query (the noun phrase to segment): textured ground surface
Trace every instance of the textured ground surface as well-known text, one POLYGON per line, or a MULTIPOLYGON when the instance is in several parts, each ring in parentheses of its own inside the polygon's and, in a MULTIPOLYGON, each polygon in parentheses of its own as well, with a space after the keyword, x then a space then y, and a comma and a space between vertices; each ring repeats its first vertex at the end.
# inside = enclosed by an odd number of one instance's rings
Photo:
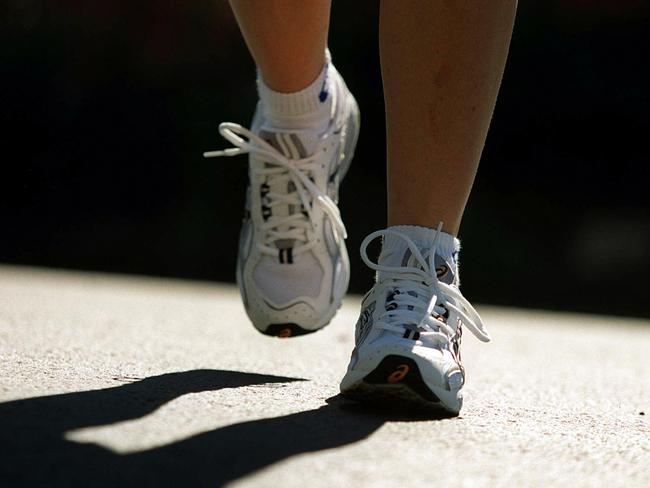
POLYGON ((440 420, 365 412, 336 397, 339 381, 347 364, 359 299, 351 296, 331 326, 318 334, 290 340, 271 339, 254 331, 247 321, 235 288, 227 286, 0 267, 0 485, 111 486, 317 486, 389 487, 396 486, 515 487, 536 486, 650 486, 650 322, 479 307, 494 339, 485 346, 466 334, 463 353, 469 374, 461 418, 440 420))

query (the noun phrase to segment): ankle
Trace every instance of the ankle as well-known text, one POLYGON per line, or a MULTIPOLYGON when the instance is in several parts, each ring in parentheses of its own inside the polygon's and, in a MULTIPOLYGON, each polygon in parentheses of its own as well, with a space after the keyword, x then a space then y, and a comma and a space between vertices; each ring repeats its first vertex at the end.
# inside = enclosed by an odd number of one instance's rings
POLYGON ((404 237, 412 241, 422 254, 424 259, 428 260, 431 249, 435 244, 434 255, 434 263, 440 279, 449 283, 459 284, 458 273, 458 258, 461 246, 460 240, 448 233, 431 228, 411 225, 388 226, 383 240, 381 253, 379 259, 380 264, 390 266, 406 266, 412 254, 404 237), (450 271, 449 275, 445 274, 446 270, 450 271))
POLYGON ((336 88, 334 78, 338 75, 332 65, 330 56, 327 50, 324 65, 317 77, 311 84, 298 91, 290 93, 279 92, 272 89, 265 83, 260 74, 258 74, 258 91, 265 119, 268 125, 274 128, 289 130, 316 130, 323 133, 327 127, 331 118, 333 98, 330 93, 336 88))

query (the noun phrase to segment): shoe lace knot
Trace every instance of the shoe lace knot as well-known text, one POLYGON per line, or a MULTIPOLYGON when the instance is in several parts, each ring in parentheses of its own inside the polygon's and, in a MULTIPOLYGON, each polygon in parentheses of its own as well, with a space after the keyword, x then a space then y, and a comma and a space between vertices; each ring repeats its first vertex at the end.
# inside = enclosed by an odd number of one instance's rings
POLYGON ((440 223, 426 259, 416 244, 406 234, 390 229, 376 231, 367 236, 361 246, 361 257, 367 266, 378 272, 378 287, 383 288, 386 294, 385 309, 381 312, 375 325, 383 329, 400 334, 413 332, 414 337, 425 342, 447 345, 453 339, 461 334, 461 324, 466 326, 479 340, 486 342, 490 341, 490 336, 478 313, 456 286, 445 283, 438 279, 434 263, 436 244, 442 225, 440 223), (379 237, 384 237, 390 234, 394 235, 405 241, 411 252, 411 257, 406 266, 389 266, 373 262, 368 256, 367 248, 370 243, 379 237))
POLYGON ((331 223, 335 239, 338 243, 341 238, 348 238, 337 204, 314 183, 312 173, 319 168, 318 153, 304 158, 288 158, 265 140, 239 124, 224 122, 219 125, 219 133, 234 146, 223 150, 204 152, 204 158, 227 156, 235 156, 243 154, 255 154, 265 164, 250 168, 264 178, 260 190, 264 221, 261 227, 263 237, 260 244, 260 249, 267 254, 275 254, 283 241, 301 242, 303 244, 294 247, 294 255, 311 249, 316 244, 315 227, 314 203, 318 204, 331 223), (284 215, 273 215, 272 208, 281 205, 293 210, 284 215), (286 183, 289 191, 282 193, 270 191, 280 183, 286 183))

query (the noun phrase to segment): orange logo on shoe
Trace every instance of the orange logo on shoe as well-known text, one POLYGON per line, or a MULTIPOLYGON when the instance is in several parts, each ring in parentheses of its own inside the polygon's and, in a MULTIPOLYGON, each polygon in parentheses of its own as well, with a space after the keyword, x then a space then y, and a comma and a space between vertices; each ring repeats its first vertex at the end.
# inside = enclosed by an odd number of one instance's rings
POLYGON ((405 364, 397 366, 394 372, 390 374, 387 378, 387 383, 396 383, 404 379, 410 370, 409 366, 405 364))
POLYGON ((446 265, 442 265, 436 268, 436 274, 438 279, 440 280, 445 277, 446 277, 449 272, 449 267, 446 265))
POLYGON ((292 330, 289 328, 285 328, 281 330, 278 332, 277 337, 283 338, 287 338, 291 336, 292 334, 292 330))

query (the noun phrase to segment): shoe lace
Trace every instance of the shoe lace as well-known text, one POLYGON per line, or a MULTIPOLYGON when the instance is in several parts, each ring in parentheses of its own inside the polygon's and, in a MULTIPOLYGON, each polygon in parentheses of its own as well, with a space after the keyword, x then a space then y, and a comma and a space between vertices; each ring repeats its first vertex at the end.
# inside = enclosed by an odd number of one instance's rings
POLYGON ((219 133, 234 146, 223 150, 204 152, 204 158, 227 156, 234 156, 251 153, 256 155, 266 163, 263 167, 253 167, 251 170, 264 177, 270 188, 276 183, 292 182, 295 189, 283 194, 269 191, 265 196, 266 205, 270 208, 280 205, 286 205, 297 210, 285 216, 272 215, 261 225, 262 239, 259 245, 261 250, 269 254, 277 254, 277 248, 272 245, 278 241, 289 239, 304 243, 294 248, 294 255, 311 249, 316 243, 314 227, 315 219, 313 201, 319 205, 332 224, 335 240, 348 238, 338 207, 330 197, 322 192, 310 178, 310 174, 319 168, 318 154, 298 159, 288 158, 256 134, 238 124, 226 122, 219 125, 219 133))
POLYGON ((386 307, 374 325, 383 329, 401 334, 407 329, 414 329, 420 333, 420 339, 446 345, 459 333, 458 324, 449 324, 447 318, 453 310, 460 321, 480 340, 484 342, 490 341, 490 336, 477 312, 456 286, 449 285, 438 280, 434 263, 435 246, 442 227, 442 222, 438 227, 427 261, 413 241, 409 237, 398 231, 387 229, 374 232, 367 236, 361 245, 361 256, 366 265, 378 272, 380 278, 377 286, 386 287, 391 291, 387 296, 386 307), (390 234, 396 235, 407 243, 417 266, 385 266, 370 260, 367 253, 367 246, 378 237, 384 237, 390 234))

